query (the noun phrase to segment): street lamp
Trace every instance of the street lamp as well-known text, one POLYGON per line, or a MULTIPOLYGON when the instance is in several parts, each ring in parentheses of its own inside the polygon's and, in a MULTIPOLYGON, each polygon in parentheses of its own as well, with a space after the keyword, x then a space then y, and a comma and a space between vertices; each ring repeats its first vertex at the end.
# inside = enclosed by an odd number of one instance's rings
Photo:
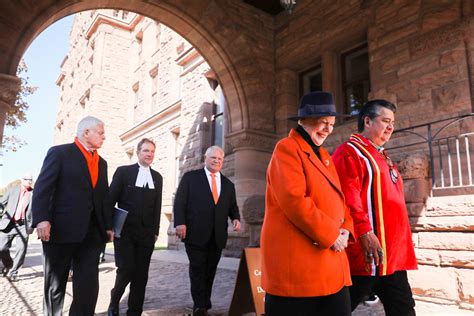
POLYGON ((288 11, 289 14, 291 14, 296 4, 296 0, 280 0, 280 3, 283 8, 288 11))

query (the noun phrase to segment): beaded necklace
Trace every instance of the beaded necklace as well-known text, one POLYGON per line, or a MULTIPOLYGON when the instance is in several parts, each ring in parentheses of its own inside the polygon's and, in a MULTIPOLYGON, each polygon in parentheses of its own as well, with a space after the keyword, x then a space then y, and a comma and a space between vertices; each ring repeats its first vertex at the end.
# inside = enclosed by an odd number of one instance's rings
POLYGON ((393 162, 387 153, 383 146, 379 146, 374 143, 369 139, 368 139, 370 143, 382 157, 383 157, 387 164, 389 168, 390 172, 390 178, 395 185, 398 181, 399 175, 394 166, 393 162))

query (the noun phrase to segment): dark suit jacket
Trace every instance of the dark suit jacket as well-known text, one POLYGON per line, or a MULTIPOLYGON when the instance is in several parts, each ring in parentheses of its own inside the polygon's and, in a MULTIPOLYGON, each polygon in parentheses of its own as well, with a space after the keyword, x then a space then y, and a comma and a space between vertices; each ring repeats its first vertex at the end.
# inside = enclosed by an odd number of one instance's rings
POLYGON ((81 242, 86 235, 91 218, 91 212, 95 213, 97 223, 104 242, 108 239, 105 231, 111 229, 111 216, 109 209, 105 207, 105 201, 108 191, 107 164, 105 160, 100 157, 98 180, 95 188, 92 187, 92 183, 86 160, 79 148, 72 143, 52 147, 48 152, 45 159, 39 176, 35 185, 35 193, 33 197, 33 228, 41 221, 49 221, 51 225, 51 231, 50 242, 63 243, 70 243, 81 242))
MULTIPOLYGON (((4 211, 3 215, 0 220, 0 230, 4 230, 8 225, 11 221, 15 213, 20 196, 21 184, 19 184, 10 188, 5 194, 0 201, 1 206, 3 207, 4 211)), ((25 222, 27 233, 30 234, 33 232, 32 223, 31 207, 32 203, 31 203, 33 191, 34 190, 30 189, 27 204, 25 211, 25 222)))
POLYGON ((162 192, 163 178, 158 172, 150 168, 155 188, 154 190, 138 188, 135 185, 139 169, 138 163, 131 165, 118 167, 111 182, 109 193, 110 201, 109 208, 112 209, 116 202, 119 208, 125 209, 128 213, 127 218, 124 224, 124 232, 135 229, 144 229, 152 232, 157 236, 159 233, 162 199, 162 192))
POLYGON ((227 240, 228 217, 233 220, 240 219, 239 211, 236 200, 236 194, 234 184, 227 178, 221 174, 221 193, 217 205, 214 202, 209 184, 204 168, 198 170, 187 172, 182 178, 177 190, 174 202, 174 226, 183 225, 187 225, 185 242, 191 244, 201 246, 205 245, 210 239, 214 230, 216 245, 220 248, 224 248, 227 240))

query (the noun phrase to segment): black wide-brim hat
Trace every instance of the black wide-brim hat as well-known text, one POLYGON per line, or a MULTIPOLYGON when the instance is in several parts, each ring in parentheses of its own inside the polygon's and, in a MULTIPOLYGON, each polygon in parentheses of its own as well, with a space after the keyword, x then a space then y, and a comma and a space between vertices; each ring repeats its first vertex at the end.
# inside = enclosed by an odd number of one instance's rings
POLYGON ((300 101, 297 116, 288 117, 289 120, 297 121, 298 120, 308 118, 313 118, 330 116, 341 117, 348 117, 351 115, 341 114, 336 112, 336 107, 334 103, 332 94, 328 92, 320 91, 315 92, 311 92, 303 96, 300 101))

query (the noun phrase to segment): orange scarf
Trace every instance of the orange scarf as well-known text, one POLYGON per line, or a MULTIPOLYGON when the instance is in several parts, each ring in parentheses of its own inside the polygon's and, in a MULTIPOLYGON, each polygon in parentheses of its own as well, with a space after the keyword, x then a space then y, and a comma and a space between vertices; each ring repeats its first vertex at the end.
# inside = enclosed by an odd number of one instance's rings
POLYGON ((96 184, 97 184, 99 168, 99 156, 96 149, 95 151, 94 149, 94 154, 84 148, 84 147, 79 141, 76 136, 74 141, 76 145, 80 150, 84 156, 86 160, 91 179, 92 183, 92 187, 95 188, 96 184))

